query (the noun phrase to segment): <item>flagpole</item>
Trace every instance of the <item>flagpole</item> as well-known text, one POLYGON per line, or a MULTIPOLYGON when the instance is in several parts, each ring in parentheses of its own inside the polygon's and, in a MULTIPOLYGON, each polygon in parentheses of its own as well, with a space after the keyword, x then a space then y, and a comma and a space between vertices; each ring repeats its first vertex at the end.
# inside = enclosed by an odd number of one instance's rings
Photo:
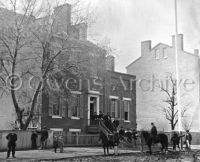
POLYGON ((178 31, 177 10, 177 0, 174 0, 175 14, 175 54, 176 58, 175 60, 176 64, 175 62, 176 70, 176 85, 177 91, 176 96, 177 94, 176 98, 177 96, 177 101, 178 117, 178 127, 179 133, 181 132, 182 128, 182 122, 180 103, 180 94, 179 79, 180 81, 179 77, 179 73, 178 60, 179 57, 178 52, 178 31))

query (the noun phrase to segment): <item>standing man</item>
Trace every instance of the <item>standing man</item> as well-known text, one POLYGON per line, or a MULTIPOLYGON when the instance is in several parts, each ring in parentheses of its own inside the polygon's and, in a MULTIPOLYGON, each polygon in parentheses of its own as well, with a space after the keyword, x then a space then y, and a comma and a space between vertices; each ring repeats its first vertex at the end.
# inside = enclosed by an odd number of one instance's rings
POLYGON ((8 139, 8 143, 7 158, 11 157, 10 156, 10 152, 12 151, 12 157, 15 158, 16 158, 15 155, 15 151, 17 138, 17 134, 13 132, 9 133, 6 137, 7 141, 8 139))
POLYGON ((41 131, 38 131, 36 132, 41 134, 40 142, 41 140, 41 149, 46 149, 47 147, 48 131, 46 126, 43 126, 41 131))
POLYGON ((38 136, 36 131, 33 131, 31 137, 32 145, 32 149, 37 149, 37 138, 38 136))
POLYGON ((118 152, 119 138, 119 134, 115 129, 113 133, 114 133, 114 154, 116 155, 120 154, 118 152))
POLYGON ((192 137, 190 133, 189 134, 189 130, 186 130, 185 140, 186 146, 186 150, 187 148, 189 152, 191 150, 191 146, 189 145, 191 145, 192 137))
POLYGON ((151 123, 152 128, 151 129, 151 135, 153 143, 156 143, 157 139, 157 129, 155 125, 153 124, 155 123, 151 123))

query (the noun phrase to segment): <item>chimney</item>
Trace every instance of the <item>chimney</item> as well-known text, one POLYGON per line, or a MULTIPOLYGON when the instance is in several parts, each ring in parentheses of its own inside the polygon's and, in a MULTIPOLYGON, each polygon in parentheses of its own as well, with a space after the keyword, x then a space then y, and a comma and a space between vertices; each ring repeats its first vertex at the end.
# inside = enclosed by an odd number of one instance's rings
POLYGON ((69 32, 69 29, 71 25, 71 5, 66 3, 67 4, 64 4, 60 6, 55 7, 54 10, 55 26, 56 32, 60 32, 62 33, 63 31, 67 33, 69 32))
POLYGON ((151 40, 149 40, 141 42, 141 54, 142 56, 145 55, 151 51, 151 40))
MULTIPOLYGON (((183 34, 178 34, 177 37, 177 49, 179 50, 183 50, 183 34)), ((175 49, 175 43, 176 39, 175 41, 175 35, 173 35, 172 38, 172 45, 175 49)))
POLYGON ((87 27, 88 27, 86 23, 83 23, 79 24, 79 39, 82 40, 87 40, 87 27))
POLYGON ((115 60, 114 56, 110 55, 106 57, 106 70, 114 71, 115 67, 115 60))
POLYGON ((199 50, 198 49, 194 49, 194 55, 200 56, 199 55, 199 50))

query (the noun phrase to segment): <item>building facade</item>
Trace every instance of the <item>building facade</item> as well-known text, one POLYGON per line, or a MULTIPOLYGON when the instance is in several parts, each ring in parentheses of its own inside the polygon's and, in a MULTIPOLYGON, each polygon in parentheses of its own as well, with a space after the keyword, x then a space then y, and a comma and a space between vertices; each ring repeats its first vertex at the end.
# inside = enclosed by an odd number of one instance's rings
MULTIPOLYGON (((96 126, 92 118, 93 114, 99 115, 100 111, 106 115, 108 112, 111 116, 112 120, 118 120, 121 126, 132 129, 136 128, 136 86, 134 81, 136 76, 115 72, 112 65, 108 71, 109 66, 105 66, 105 64, 110 63, 111 59, 113 62, 114 60, 113 56, 105 57, 102 49, 100 53, 92 48, 85 45, 83 50, 78 50, 81 54, 80 58, 85 57, 88 53, 87 63, 81 64, 78 65, 79 69, 84 69, 80 75, 69 70, 64 72, 59 76, 60 80, 53 77, 51 81, 48 81, 47 86, 53 89, 47 92, 43 92, 42 97, 42 103, 41 107, 42 111, 41 116, 41 122, 42 126, 46 126, 50 129, 56 131, 63 131, 66 133, 98 133, 97 124, 96 126), (55 84, 59 85, 58 92, 62 89, 66 89, 68 95, 59 93, 54 91, 55 84), (103 57, 99 57, 99 55, 103 55, 103 57), (99 65, 103 64, 103 66, 99 65)), ((62 61, 65 60, 63 55, 62 56, 62 61)), ((59 65, 63 65, 60 62, 59 65)))
MULTIPOLYGON (((163 112, 164 108, 167 106, 165 101, 167 96, 162 90, 163 89, 169 88, 169 92, 171 93, 170 89, 172 89, 170 82, 170 78, 176 79, 176 67, 175 40, 175 36, 172 36, 172 46, 167 45, 162 43, 157 44, 155 47, 151 47, 151 41, 145 41, 141 43, 141 57, 134 61, 126 68, 128 74, 137 75, 137 86, 136 90, 137 96, 136 102, 137 112, 137 123, 139 128, 150 128, 150 123, 155 122, 156 126, 161 130, 171 130, 169 122, 166 118, 166 113, 163 112)), ((180 98, 180 110, 186 109, 184 116, 182 119, 182 126, 186 122, 191 124, 191 129, 194 131, 199 131, 199 125, 200 123, 198 114, 199 114, 199 60, 199 54, 198 50, 194 50, 194 53, 191 53, 184 51, 183 44, 183 35, 179 34, 177 38, 178 60, 178 67, 180 98)), ((178 131, 178 123, 176 128, 178 131)))

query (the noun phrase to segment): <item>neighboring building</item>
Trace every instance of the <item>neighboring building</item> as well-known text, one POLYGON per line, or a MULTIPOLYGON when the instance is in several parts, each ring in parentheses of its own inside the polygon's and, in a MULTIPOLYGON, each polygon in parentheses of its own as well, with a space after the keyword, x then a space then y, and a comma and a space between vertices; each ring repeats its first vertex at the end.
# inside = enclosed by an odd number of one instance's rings
MULTIPOLYGON (((127 68, 127 73, 137 76, 137 86, 136 90, 137 96, 136 102, 137 112, 137 120, 138 128, 150 128, 150 123, 154 121, 159 130, 170 130, 169 120, 168 122, 166 119, 163 111, 163 107, 166 106, 163 100, 166 100, 167 95, 159 88, 160 84, 163 88, 170 87, 169 82, 170 77, 169 77, 172 73, 173 78, 176 78, 175 71, 176 71, 175 66, 176 66, 175 59, 176 61, 175 48, 175 36, 172 37, 172 46, 167 45, 162 43, 157 44, 155 47, 151 48, 151 41, 145 41, 141 43, 141 57, 140 57, 125 68, 127 68)), ((178 64, 180 83, 180 104, 180 109, 186 107, 186 111, 185 116, 183 119, 189 123, 192 122, 192 131, 200 131, 199 110, 199 76, 200 72, 199 59, 199 54, 198 50, 194 50, 194 53, 191 53, 184 51, 183 44, 183 35, 179 33, 177 41, 178 57, 178 64)), ((175 128, 178 129, 178 127, 175 128)))

